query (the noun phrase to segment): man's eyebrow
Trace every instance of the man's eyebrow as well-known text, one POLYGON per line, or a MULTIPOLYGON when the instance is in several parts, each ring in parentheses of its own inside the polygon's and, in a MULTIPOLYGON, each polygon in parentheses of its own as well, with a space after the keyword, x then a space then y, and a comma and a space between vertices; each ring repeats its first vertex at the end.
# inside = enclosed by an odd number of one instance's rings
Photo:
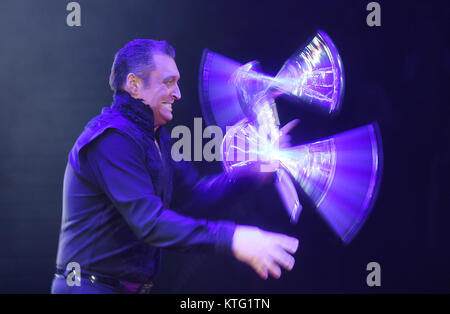
POLYGON ((179 81, 180 77, 177 75, 170 75, 166 77, 162 80, 164 81, 174 79, 178 79, 179 81))

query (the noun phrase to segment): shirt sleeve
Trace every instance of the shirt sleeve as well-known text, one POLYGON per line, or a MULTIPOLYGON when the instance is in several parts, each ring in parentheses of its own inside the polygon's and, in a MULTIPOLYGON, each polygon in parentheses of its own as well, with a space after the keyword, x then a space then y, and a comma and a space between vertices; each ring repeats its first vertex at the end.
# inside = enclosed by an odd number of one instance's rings
POLYGON ((236 225, 227 221, 219 221, 215 222, 202 219, 195 219, 181 215, 169 209, 163 207, 161 199, 155 194, 151 177, 145 165, 145 156, 139 145, 130 137, 114 129, 109 129, 86 148, 85 154, 87 162, 99 186, 117 209, 138 238, 156 247, 172 248, 182 251, 211 251, 231 253, 232 239, 236 225))
POLYGON ((225 210, 229 211, 229 208, 234 206, 236 202, 240 201, 242 195, 254 193, 258 187, 258 173, 255 173, 251 176, 241 177, 232 181, 224 170, 220 173, 200 177, 191 162, 181 161, 174 163, 174 181, 176 189, 173 190, 176 197, 173 203, 185 214, 197 216, 214 216, 223 214, 225 210), (180 198, 180 193, 175 194, 178 190, 184 193, 180 198))

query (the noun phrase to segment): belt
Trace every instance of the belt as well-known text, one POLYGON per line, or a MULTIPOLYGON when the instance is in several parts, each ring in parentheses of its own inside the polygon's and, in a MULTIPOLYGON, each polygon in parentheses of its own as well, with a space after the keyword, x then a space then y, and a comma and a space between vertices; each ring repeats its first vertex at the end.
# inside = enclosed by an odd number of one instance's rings
MULTIPOLYGON (((94 274, 90 274, 83 271, 80 275, 81 279, 82 278, 88 279, 91 283, 95 284, 96 282, 108 285, 117 289, 124 292, 136 293, 141 294, 148 294, 153 286, 153 283, 137 283, 119 280, 114 278, 101 275, 94 274)), ((67 277, 65 269, 56 268, 55 278, 62 278, 66 279, 67 277)))

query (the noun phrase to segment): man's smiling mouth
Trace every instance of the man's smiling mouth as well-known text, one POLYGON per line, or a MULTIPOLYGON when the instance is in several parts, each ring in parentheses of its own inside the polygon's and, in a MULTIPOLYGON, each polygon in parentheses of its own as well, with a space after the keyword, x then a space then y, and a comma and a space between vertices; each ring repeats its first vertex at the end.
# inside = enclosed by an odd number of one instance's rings
POLYGON ((172 110, 172 104, 168 103, 162 103, 163 107, 164 107, 170 110, 171 112, 172 110))

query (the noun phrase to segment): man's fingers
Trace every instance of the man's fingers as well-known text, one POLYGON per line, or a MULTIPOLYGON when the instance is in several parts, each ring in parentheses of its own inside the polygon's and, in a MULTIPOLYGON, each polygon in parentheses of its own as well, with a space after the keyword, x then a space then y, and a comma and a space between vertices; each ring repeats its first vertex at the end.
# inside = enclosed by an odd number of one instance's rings
POLYGON ((295 262, 294 258, 287 253, 279 247, 273 247, 270 252, 267 252, 268 255, 261 259, 258 263, 253 265, 253 267, 257 274, 264 280, 268 279, 269 274, 273 278, 277 279, 281 277, 281 267, 282 267, 290 271, 293 267, 295 262))
POLYGON ((281 270, 279 266, 273 261, 268 261, 268 268, 267 266, 270 275, 274 278, 276 279, 280 278, 281 274, 281 270))
POLYGON ((280 129, 282 135, 289 133, 300 121, 299 119, 295 119, 289 122, 280 129))
POLYGON ((282 250, 279 246, 277 249, 276 247, 272 253, 272 257, 275 262, 279 265, 285 269, 291 271, 295 263, 295 259, 283 249, 282 250))
POLYGON ((290 147, 291 137, 290 135, 283 135, 280 139, 278 143, 279 148, 285 148, 290 147))
POLYGON ((299 243, 298 239, 282 234, 276 233, 270 233, 271 240, 276 244, 292 254, 296 252, 298 248, 299 243))
POLYGON ((298 239, 283 234, 264 231, 256 227, 246 226, 238 226, 233 236, 233 244, 232 246, 233 254, 238 260, 247 264, 252 267, 255 271, 262 279, 266 280, 269 275, 278 279, 281 275, 281 267, 291 270, 296 260, 290 254, 295 253, 298 247, 298 239))
POLYGON ((279 143, 280 145, 283 144, 290 143, 291 139, 291 136, 287 134, 283 135, 280 139, 279 143))
POLYGON ((261 265, 260 267, 254 268, 256 272, 262 279, 266 280, 268 277, 268 272, 267 268, 261 265))

